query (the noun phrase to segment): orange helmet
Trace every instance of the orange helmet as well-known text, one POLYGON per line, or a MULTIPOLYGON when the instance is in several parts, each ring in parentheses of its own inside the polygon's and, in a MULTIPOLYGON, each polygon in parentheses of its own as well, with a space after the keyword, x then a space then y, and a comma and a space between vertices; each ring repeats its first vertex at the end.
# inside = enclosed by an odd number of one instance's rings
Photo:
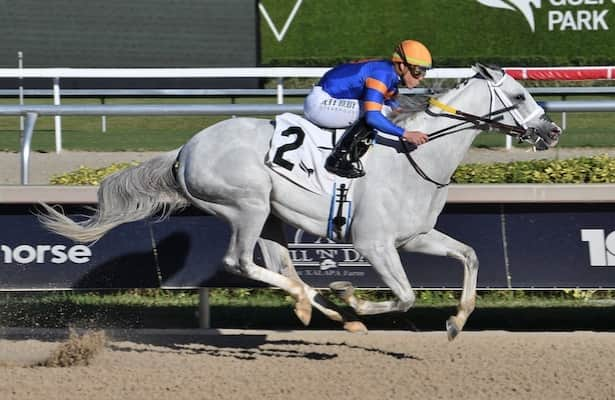
POLYGON ((418 41, 414 40, 405 40, 398 44, 393 53, 391 58, 393 62, 402 62, 406 64, 415 65, 428 68, 432 67, 432 58, 430 52, 425 45, 418 41))

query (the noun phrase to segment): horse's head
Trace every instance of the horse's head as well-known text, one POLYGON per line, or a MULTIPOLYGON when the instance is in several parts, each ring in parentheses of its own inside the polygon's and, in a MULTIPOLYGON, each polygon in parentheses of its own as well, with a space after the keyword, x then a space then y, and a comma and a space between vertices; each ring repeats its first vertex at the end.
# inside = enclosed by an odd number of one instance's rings
POLYGON ((491 92, 491 110, 496 113, 498 109, 507 111, 500 114, 507 122, 519 128, 518 140, 532 144, 538 150, 544 150, 557 145, 562 129, 549 118, 542 107, 536 102, 528 91, 522 85, 501 69, 496 67, 489 67, 478 63, 472 67, 477 73, 488 82, 491 92))

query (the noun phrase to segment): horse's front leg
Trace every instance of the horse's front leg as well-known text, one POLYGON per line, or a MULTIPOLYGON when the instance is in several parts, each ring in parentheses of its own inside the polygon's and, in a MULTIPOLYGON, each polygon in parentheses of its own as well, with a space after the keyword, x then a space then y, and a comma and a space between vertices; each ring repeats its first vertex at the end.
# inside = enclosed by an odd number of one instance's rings
POLYGON ((449 340, 453 340, 462 330, 469 316, 475 308, 478 267, 478 259, 473 248, 450 237, 434 229, 424 234, 419 235, 406 243, 399 249, 405 251, 416 252, 433 255, 453 257, 461 261, 464 267, 464 277, 463 288, 457 315, 449 318, 447 322, 447 332, 449 340))
POLYGON ((350 282, 334 282, 330 284, 330 288, 359 314, 364 315, 379 314, 397 311, 404 312, 414 305, 415 295, 408 280, 397 250, 392 241, 381 241, 370 238, 363 240, 355 240, 354 245, 355 249, 368 260, 384 282, 397 298, 397 300, 376 302, 359 299, 353 294, 354 290, 350 282))

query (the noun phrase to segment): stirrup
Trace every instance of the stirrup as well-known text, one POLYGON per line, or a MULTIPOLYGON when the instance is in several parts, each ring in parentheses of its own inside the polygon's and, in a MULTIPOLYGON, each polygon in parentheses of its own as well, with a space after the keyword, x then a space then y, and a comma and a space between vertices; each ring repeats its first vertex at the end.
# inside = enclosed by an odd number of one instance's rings
POLYGON ((339 176, 352 179, 361 177, 365 175, 365 171, 361 169, 354 166, 352 162, 343 159, 339 159, 333 155, 330 155, 327 159, 325 163, 325 169, 331 173, 335 174, 339 176))

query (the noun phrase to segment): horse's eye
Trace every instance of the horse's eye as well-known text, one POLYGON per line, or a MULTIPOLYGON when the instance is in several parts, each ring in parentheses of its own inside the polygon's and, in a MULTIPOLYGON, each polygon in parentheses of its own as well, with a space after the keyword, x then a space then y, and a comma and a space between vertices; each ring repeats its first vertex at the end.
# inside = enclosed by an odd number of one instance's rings
POLYGON ((524 94, 520 94, 516 96, 515 95, 515 99, 519 101, 525 101, 526 99, 526 98, 524 94))

